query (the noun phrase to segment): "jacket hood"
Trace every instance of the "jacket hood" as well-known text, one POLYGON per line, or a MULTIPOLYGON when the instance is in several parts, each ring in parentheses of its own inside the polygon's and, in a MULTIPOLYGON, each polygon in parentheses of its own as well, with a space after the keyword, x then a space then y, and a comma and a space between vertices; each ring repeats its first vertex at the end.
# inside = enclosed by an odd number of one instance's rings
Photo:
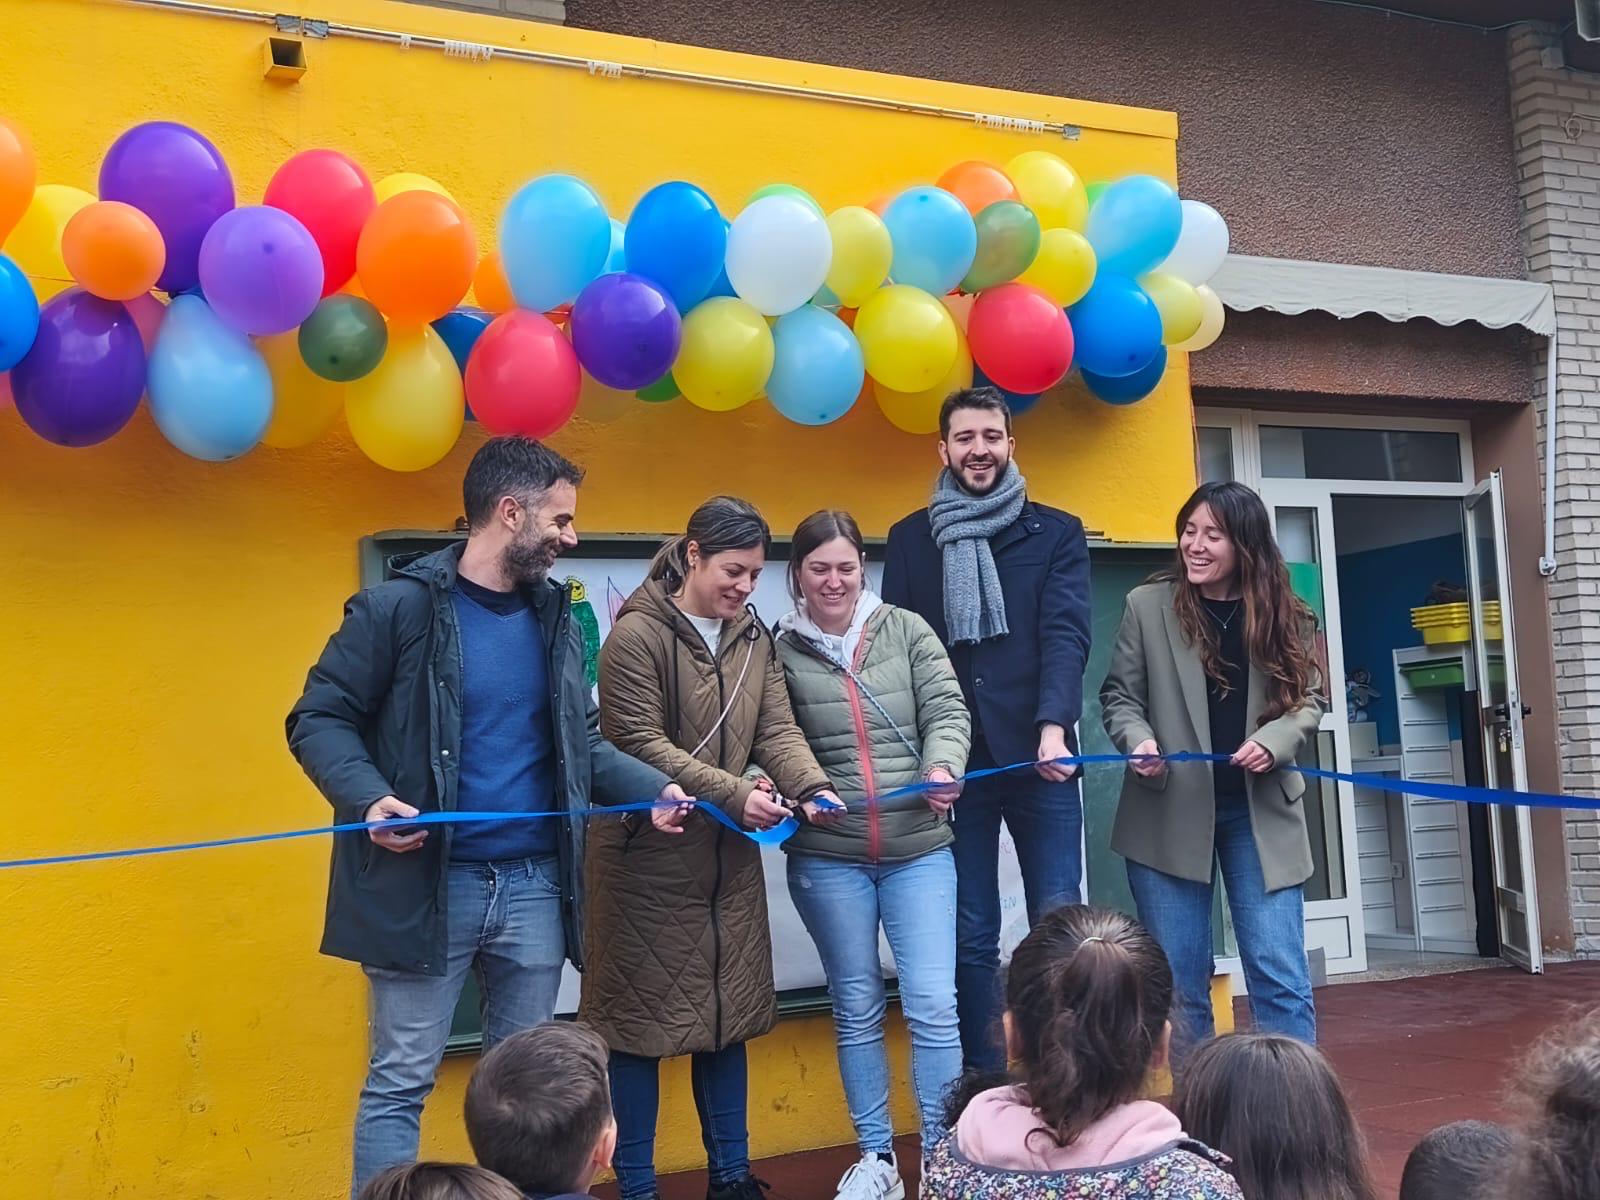
MULTIPOLYGON (((459 572, 459 565, 467 543, 462 540, 437 550, 398 556, 391 560, 391 565, 398 576, 414 579, 438 590, 448 590, 453 588, 459 572)), ((529 585, 533 591, 545 587, 557 592, 569 591, 569 581, 558 582, 553 578, 548 577, 540 584, 529 585)))
MULTIPOLYGON (((688 618, 671 599, 664 581, 647 579, 626 600, 618 614, 618 618, 630 614, 637 614, 665 626, 692 646, 704 647, 704 641, 688 618)), ((738 619, 727 622, 721 644, 725 647, 733 644, 743 636, 752 623, 759 624, 753 607, 748 606, 738 619)))
POLYGON ((869 589, 864 589, 859 597, 849 626, 842 635, 831 635, 820 629, 807 613, 804 599, 799 600, 794 610, 779 619, 779 636, 795 637, 803 640, 830 660, 847 664, 852 663, 869 621, 884 605, 883 599, 869 589))

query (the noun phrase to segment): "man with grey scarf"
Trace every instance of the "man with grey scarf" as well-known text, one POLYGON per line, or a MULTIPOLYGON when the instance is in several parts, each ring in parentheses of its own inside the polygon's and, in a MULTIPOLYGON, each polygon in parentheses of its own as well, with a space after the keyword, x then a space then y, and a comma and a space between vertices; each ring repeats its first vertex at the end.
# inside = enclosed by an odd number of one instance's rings
POLYGON ((998 882, 999 835, 1002 819, 1015 842, 1030 924, 1049 909, 1080 900, 1082 807, 1074 770, 1054 760, 1073 754, 1091 635, 1089 561, 1083 525, 1075 516, 1028 500, 1024 479, 1015 463, 1010 411, 1002 394, 990 386, 952 393, 941 410, 940 473, 930 505, 898 522, 889 533, 882 587, 883 600, 921 614, 948 647, 973 720, 972 770, 1032 761, 1035 767, 971 781, 953 807, 957 875, 957 991, 964 1057, 969 1068, 1001 1069, 1005 1061, 998 1025, 997 986, 1001 916, 998 882))

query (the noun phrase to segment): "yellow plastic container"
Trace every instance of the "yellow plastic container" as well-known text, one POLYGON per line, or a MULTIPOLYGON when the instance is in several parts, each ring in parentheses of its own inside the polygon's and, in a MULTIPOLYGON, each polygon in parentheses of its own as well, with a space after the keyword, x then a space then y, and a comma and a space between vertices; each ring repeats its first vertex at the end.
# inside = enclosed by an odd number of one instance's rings
MULTIPOLYGON (((1471 607, 1466 601, 1449 604, 1420 607, 1411 609, 1413 627, 1422 632, 1424 644, 1431 645, 1462 643, 1470 639, 1472 631, 1471 607)), ((1500 640, 1504 637, 1500 604, 1496 601, 1488 601, 1483 604, 1484 634, 1489 641, 1500 640)))

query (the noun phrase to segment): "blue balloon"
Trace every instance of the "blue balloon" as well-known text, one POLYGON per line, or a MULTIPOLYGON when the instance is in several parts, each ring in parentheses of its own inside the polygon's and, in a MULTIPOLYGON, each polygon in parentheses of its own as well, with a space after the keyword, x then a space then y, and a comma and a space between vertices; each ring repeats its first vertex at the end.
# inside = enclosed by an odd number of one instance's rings
POLYGON ((782 415, 799 424, 815 426, 829 423, 844 415, 854 404, 865 380, 863 353, 852 331, 834 314, 807 304, 779 318, 774 328, 774 365, 766 387, 770 401, 782 415))
POLYGON ((1109 377, 1094 374, 1086 370, 1081 371, 1086 386, 1099 399, 1114 405, 1126 405, 1134 403, 1149 395, 1159 384, 1167 365, 1167 348, 1163 346, 1147 366, 1127 376, 1109 377))
POLYGON ((1108 185, 1090 209, 1085 236, 1096 252, 1099 271, 1136 277, 1153 269, 1166 259, 1176 244, 1182 225, 1182 206, 1177 191, 1164 181, 1150 175, 1133 175, 1108 185))
POLYGON ((729 228, 709 195, 698 187, 680 180, 656 185, 638 201, 627 224, 623 247, 629 272, 646 277, 668 293, 680 313, 686 313, 707 297, 723 271, 729 228))
MULTIPOLYGON (((465 373, 469 355, 478 338, 493 320, 493 314, 477 308, 459 308, 432 323, 433 327, 451 352, 461 372, 465 373)), ((476 420, 468 404, 465 413, 465 420, 476 420)))
POLYGON ((920 186, 901 193, 887 207, 882 217, 892 237, 893 255, 890 276, 894 283, 914 286, 938 297, 953 291, 970 270, 977 251, 977 230, 972 216, 954 195, 938 187, 920 186))
POLYGON ((16 366, 33 346, 40 324, 40 307, 24 272, 10 259, 0 254, 0 373, 16 366))
POLYGON ((1001 392, 1013 416, 1024 413, 1036 405, 1043 393, 1028 394, 1013 392, 1000 386, 986 376, 979 367, 974 366, 974 387, 987 386, 1001 392))
POLYGON ((1129 376, 1147 366, 1161 348, 1162 328, 1159 312, 1150 296, 1130 278, 1099 272, 1089 292, 1068 310, 1074 336, 1075 362, 1084 372, 1107 377, 1129 376))
POLYGON ((197 459, 218 462, 238 457, 253 448, 266 430, 273 411, 272 380, 265 362, 248 337, 224 324, 201 298, 180 294, 170 305, 149 358, 148 394, 151 413, 164 436, 181 451, 197 459))
MULTIPOLYGON (((728 277, 725 263, 707 295, 707 299, 721 297, 733 297, 737 298, 737 294, 728 277)), ((723 223, 725 232, 730 228, 730 223, 725 219, 723 223)))
POLYGON ((609 218, 611 232, 610 249, 602 274, 620 273, 626 271, 625 238, 625 225, 615 218, 609 218))
POLYGON ((543 313, 573 301, 582 289, 603 271, 611 249, 612 227, 599 196, 587 183, 571 175, 553 174, 540 177, 523 186, 508 203, 500 224, 500 251, 507 282, 519 307, 543 313))

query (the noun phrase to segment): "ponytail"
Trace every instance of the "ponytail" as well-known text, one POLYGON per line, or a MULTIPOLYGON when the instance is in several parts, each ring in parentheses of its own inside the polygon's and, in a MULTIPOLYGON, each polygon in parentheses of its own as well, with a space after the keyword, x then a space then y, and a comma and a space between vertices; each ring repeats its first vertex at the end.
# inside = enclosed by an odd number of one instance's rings
POLYGON ((1172 975, 1166 957, 1149 933, 1132 918, 1111 910, 1072 905, 1047 914, 1026 937, 1013 956, 1007 979, 1007 1006, 1029 1102, 1045 1123, 1038 1133, 1048 1134, 1058 1145, 1070 1145, 1096 1120, 1140 1095, 1162 1045, 1172 998, 1172 975))
POLYGON ((688 535, 679 535, 663 542, 650 561, 646 579, 665 583, 669 592, 674 592, 681 587, 688 574, 687 549, 689 540, 688 535))

